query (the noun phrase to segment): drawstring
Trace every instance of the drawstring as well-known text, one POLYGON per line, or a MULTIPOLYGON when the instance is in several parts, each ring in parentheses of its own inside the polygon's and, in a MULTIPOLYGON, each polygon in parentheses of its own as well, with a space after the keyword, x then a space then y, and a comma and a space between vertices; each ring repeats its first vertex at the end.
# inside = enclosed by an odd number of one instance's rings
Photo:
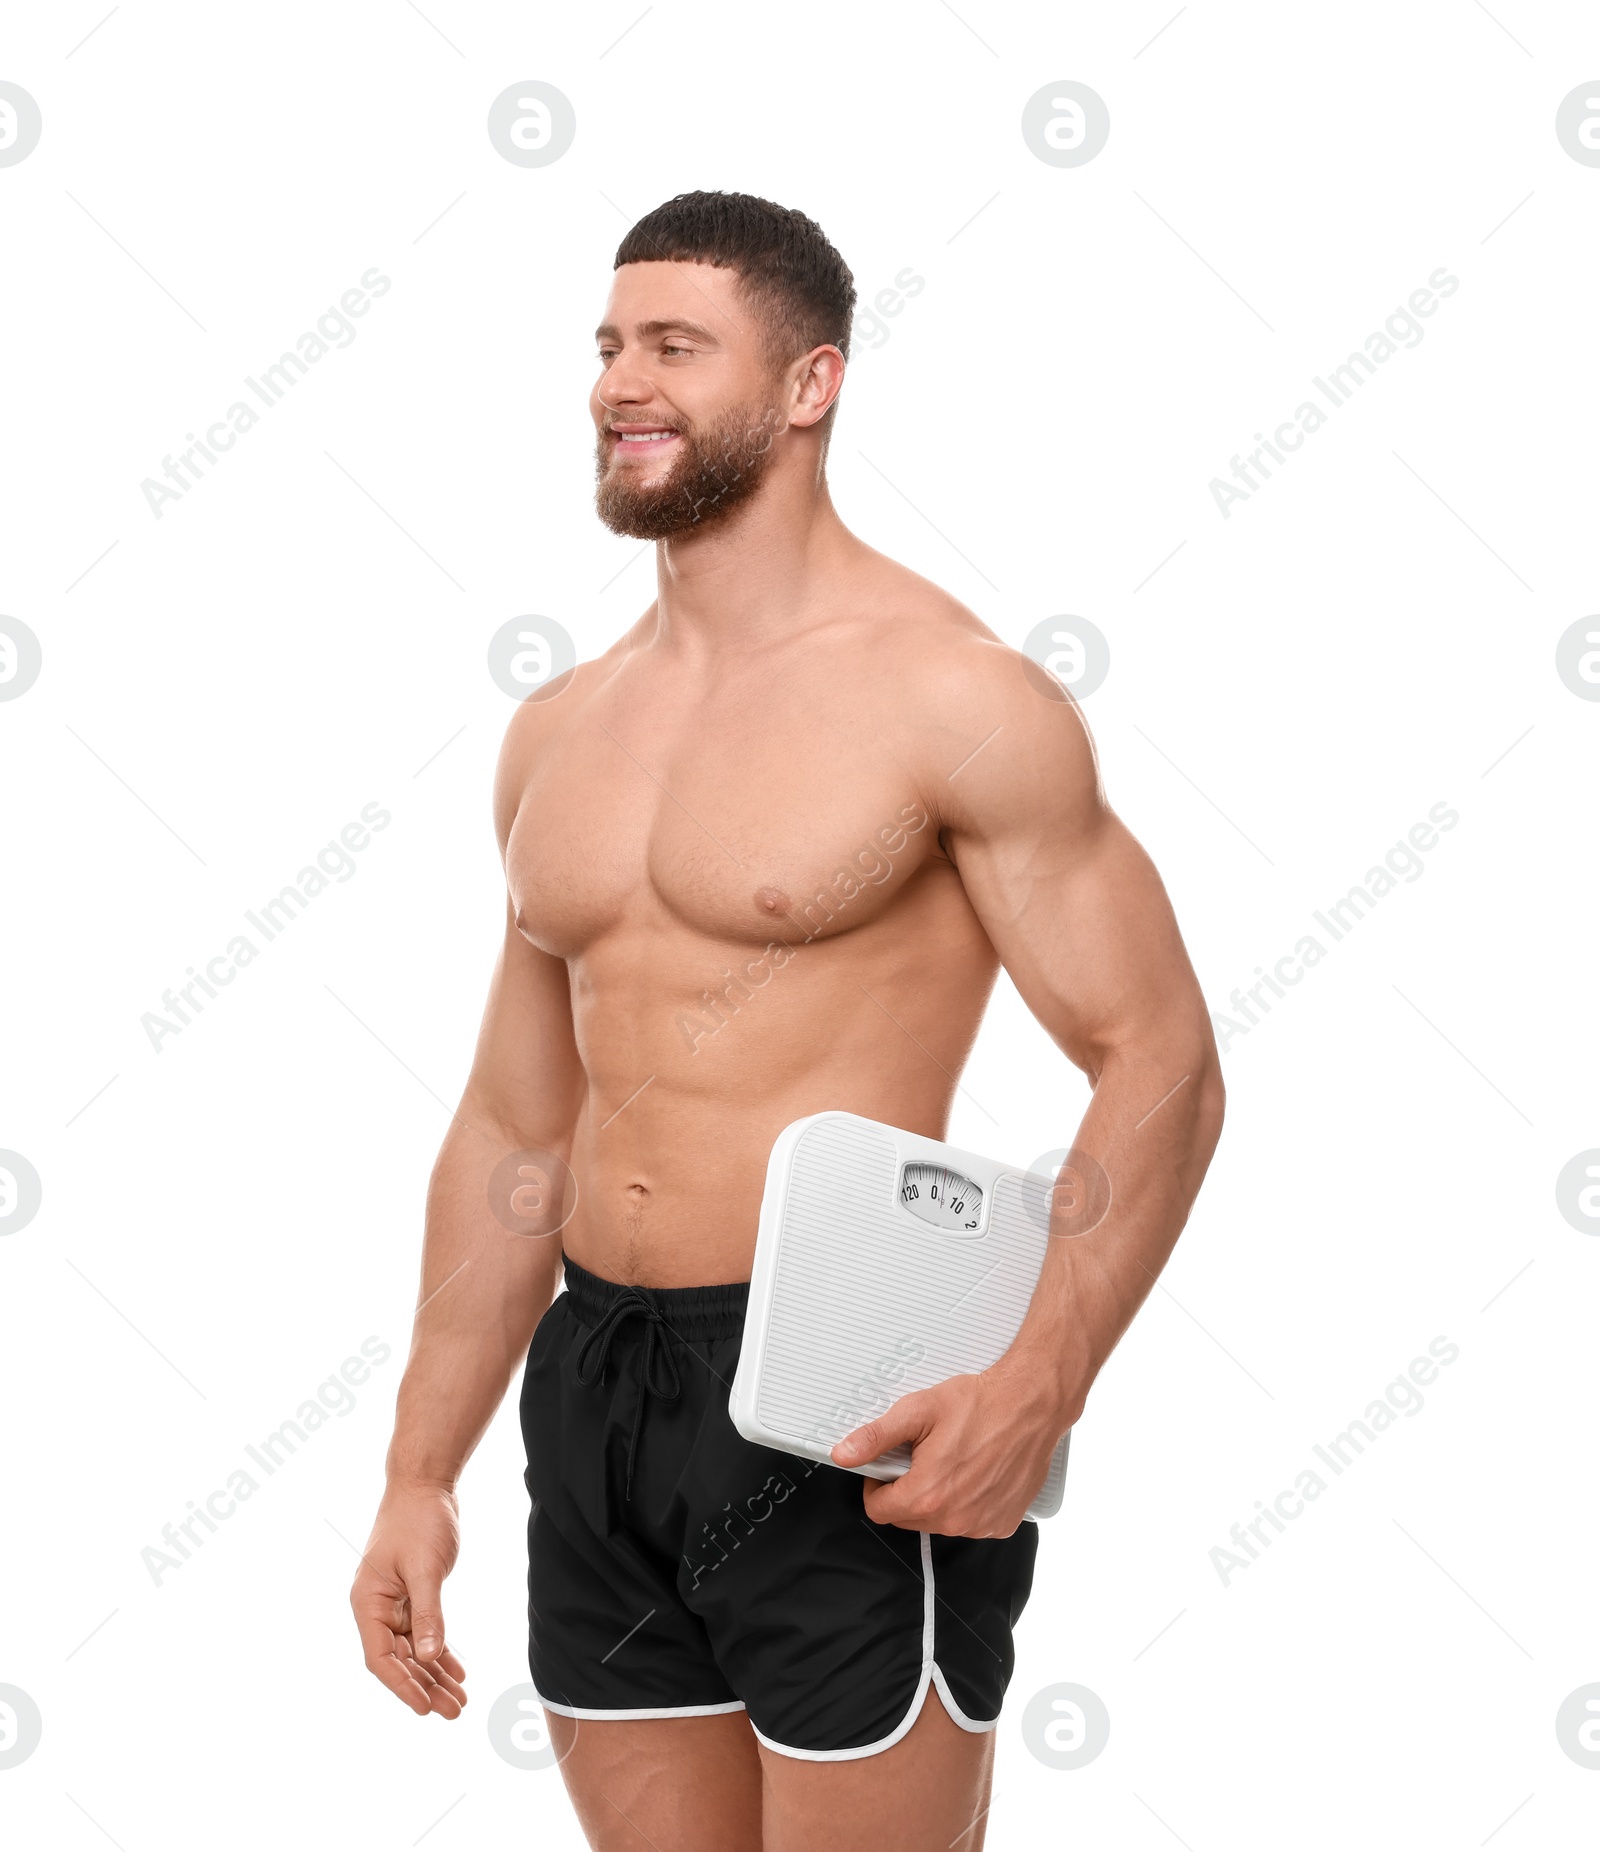
POLYGON ((636 1449, 642 1425, 647 1391, 666 1400, 676 1400, 681 1392, 681 1378, 669 1345, 663 1338, 658 1344, 658 1329, 666 1322, 644 1290, 629 1286, 614 1300, 596 1326, 591 1329, 577 1352, 575 1371, 577 1380, 586 1387, 604 1382, 612 1338, 621 1323, 636 1315, 647 1320, 640 1392, 637 1399, 627 1457, 624 1499, 630 1499, 636 1449))

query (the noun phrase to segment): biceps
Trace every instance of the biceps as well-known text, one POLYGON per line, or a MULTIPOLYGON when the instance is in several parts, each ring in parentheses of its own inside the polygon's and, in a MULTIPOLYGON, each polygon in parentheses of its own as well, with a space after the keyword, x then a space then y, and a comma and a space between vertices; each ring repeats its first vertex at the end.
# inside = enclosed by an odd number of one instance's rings
POLYGON ((563 1142, 578 1109, 583 1078, 574 1038, 566 962, 534 947, 515 930, 508 903, 505 935, 493 974, 467 1089, 467 1095, 500 1124, 529 1143, 563 1142))
POLYGON ((1032 1013, 1075 1063, 1092 1069, 1109 1049, 1186 1024, 1199 1002, 1199 993, 1166 891, 1150 858, 1114 813, 1103 809, 1090 828, 1066 838, 992 839, 961 859, 962 877, 1002 962, 1032 1013))

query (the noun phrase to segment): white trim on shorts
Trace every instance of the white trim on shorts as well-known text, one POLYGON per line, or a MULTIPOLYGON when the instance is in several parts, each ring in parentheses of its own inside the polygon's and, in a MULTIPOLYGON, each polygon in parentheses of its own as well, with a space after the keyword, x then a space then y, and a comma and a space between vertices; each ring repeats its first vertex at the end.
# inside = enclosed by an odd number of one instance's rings
MULTIPOLYGON (((956 1702, 945 1677, 933 1657, 935 1610, 935 1594, 930 1535, 922 1531, 919 1535, 923 1588, 922 1667, 907 1713, 893 1730, 873 1744, 834 1751, 815 1751, 791 1747, 767 1737, 751 1723, 752 1732, 763 1747, 794 1759, 821 1762, 850 1761, 881 1753, 905 1738, 919 1715, 931 1683, 952 1721, 965 1732, 980 1734, 995 1730, 1000 1716, 986 1721, 969 1718, 956 1702)), ((719 1704, 644 1708, 601 1709, 566 1706, 536 1693, 543 1708, 572 1719, 596 1721, 637 1721, 728 1714, 748 1709, 743 1700, 719 1704)))
POLYGON ((969 1733, 985 1733, 997 1727, 999 1716, 985 1722, 968 1718, 956 1703, 934 1658, 935 1591, 929 1532, 919 1532, 923 1582, 922 1669, 908 1710, 898 1725, 884 1737, 868 1745, 834 1751, 814 1751, 789 1747, 765 1736, 752 1724, 752 1730, 763 1747, 792 1758, 816 1762, 837 1762, 864 1758, 888 1750, 905 1737, 920 1714, 929 1685, 933 1686, 952 1721, 969 1733))

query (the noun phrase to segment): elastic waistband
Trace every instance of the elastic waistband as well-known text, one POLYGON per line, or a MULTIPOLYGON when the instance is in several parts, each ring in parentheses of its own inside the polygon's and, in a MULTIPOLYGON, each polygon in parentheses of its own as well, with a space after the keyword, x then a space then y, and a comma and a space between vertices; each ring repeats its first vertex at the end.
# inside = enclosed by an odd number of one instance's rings
POLYGON ((667 1334, 687 1342, 708 1342, 742 1334, 749 1291, 749 1282, 666 1289, 624 1285, 593 1274, 565 1255, 563 1259, 566 1287, 572 1310, 584 1325, 599 1326, 620 1300, 643 1299, 656 1312, 667 1334))

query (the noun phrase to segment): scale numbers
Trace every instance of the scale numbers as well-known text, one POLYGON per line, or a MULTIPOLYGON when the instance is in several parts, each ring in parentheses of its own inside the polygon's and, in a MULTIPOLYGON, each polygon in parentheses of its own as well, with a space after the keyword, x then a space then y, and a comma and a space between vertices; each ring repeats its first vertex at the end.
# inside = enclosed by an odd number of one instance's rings
POLYGON ((901 1173, 899 1197, 903 1206, 924 1221, 942 1228, 971 1232, 979 1227, 982 1209, 982 1190, 974 1181, 959 1172, 934 1163, 924 1161, 905 1163, 901 1173))

